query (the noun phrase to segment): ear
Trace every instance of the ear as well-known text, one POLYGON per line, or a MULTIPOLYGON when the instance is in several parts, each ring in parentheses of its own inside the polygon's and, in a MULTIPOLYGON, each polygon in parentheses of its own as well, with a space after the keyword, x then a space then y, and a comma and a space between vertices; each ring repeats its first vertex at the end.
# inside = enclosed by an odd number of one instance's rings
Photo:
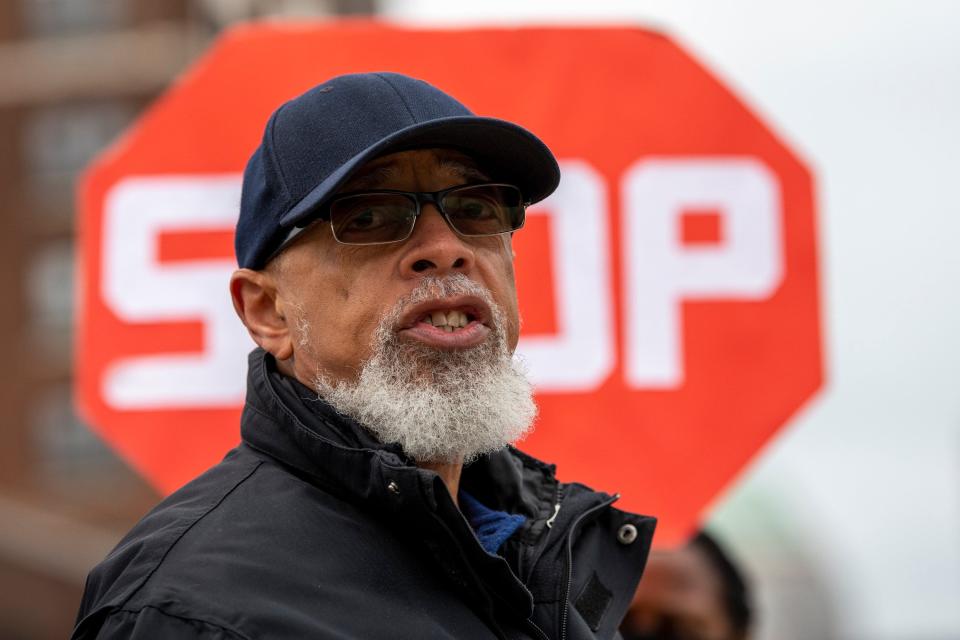
POLYGON ((273 355, 279 361, 287 360, 294 354, 290 322, 294 321, 287 317, 278 301, 277 285, 273 276, 268 273, 244 268, 233 272, 230 282, 230 291, 235 311, 247 329, 253 340, 262 348, 273 355))

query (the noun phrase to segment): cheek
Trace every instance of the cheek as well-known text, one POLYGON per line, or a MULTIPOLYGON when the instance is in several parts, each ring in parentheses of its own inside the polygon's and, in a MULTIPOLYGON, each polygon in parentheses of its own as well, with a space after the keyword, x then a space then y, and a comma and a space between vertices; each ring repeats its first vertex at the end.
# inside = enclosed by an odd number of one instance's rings
POLYGON ((311 371, 318 370, 334 380, 354 379, 362 364, 369 358, 378 323, 377 315, 371 311, 373 303, 368 297, 354 290, 337 288, 327 292, 328 297, 314 307, 310 316, 308 331, 309 344, 303 344, 299 347, 309 356, 311 371))
POLYGON ((389 285, 390 279, 380 263, 369 259, 362 269, 348 259, 344 259, 336 272, 330 274, 330 281, 325 288, 327 296, 321 312, 337 330, 336 334, 331 336, 329 348, 345 359, 362 360, 367 356, 382 317, 392 306, 388 303, 397 296, 389 285))
POLYGON ((505 316, 508 345, 511 351, 515 349, 519 339, 520 327, 518 305, 515 281, 513 255, 511 243, 509 237, 500 237, 495 247, 492 248, 490 259, 494 269, 491 278, 490 284, 493 290, 495 300, 502 309, 505 316))
POLYGON ((317 264, 310 277, 315 281, 314 292, 321 311, 336 322, 352 326, 362 320, 362 311, 365 307, 376 303, 377 295, 371 291, 369 274, 363 264, 364 255, 357 255, 359 247, 335 245, 325 247, 325 252, 316 256, 317 264))
POLYGON ((312 243, 292 248, 283 277, 285 290, 295 304, 299 326, 294 327, 295 354, 305 375, 312 375, 319 369, 335 379, 351 377, 369 354, 370 346, 386 301, 390 296, 385 287, 389 279, 384 273, 384 264, 379 254, 367 247, 352 247, 334 244, 332 239, 319 237, 312 243))
POLYGON ((520 329, 520 324, 519 309, 515 285, 511 269, 500 290, 501 292, 499 303, 503 310, 505 316, 508 342, 511 351, 515 349, 519 339, 520 329))

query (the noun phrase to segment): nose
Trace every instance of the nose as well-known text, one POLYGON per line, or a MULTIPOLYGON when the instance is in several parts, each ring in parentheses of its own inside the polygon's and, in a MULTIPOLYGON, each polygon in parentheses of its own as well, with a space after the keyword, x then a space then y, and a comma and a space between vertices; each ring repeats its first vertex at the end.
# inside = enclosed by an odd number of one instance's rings
POLYGON ((400 267, 404 277, 414 277, 428 275, 442 276, 452 272, 468 272, 473 266, 476 259, 474 248, 452 229, 433 204, 426 204, 418 217, 412 234, 404 244, 404 252, 400 267))

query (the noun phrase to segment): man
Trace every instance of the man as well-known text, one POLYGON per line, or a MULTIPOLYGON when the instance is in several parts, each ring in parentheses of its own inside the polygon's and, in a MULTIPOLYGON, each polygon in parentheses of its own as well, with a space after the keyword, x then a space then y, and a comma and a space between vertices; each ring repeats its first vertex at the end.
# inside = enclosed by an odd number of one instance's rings
POLYGON ((557 164, 543 142, 513 123, 475 116, 456 100, 425 83, 396 74, 380 73, 336 77, 276 110, 245 172, 236 246, 239 267, 229 284, 235 308, 258 347, 250 356, 247 399, 241 423, 242 444, 221 463, 167 499, 134 528, 89 579, 74 638, 607 638, 615 636, 648 552, 654 520, 611 508, 615 497, 556 481, 553 467, 505 446, 527 432, 536 413, 530 386, 511 357, 520 334, 510 238, 523 224, 525 205, 549 196, 560 180, 557 164))
POLYGON ((699 532, 686 546, 676 549, 655 551, 651 554, 644 576, 621 628, 625 640, 745 640, 750 637, 753 617, 750 588, 741 571, 720 544, 706 532, 699 532))

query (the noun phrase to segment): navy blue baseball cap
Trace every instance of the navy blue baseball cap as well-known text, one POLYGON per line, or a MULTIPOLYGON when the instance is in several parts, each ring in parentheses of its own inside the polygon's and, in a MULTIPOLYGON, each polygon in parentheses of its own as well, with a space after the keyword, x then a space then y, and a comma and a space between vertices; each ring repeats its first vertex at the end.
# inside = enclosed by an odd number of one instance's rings
POLYGON ((316 217, 318 209, 365 163, 386 153, 417 148, 444 147, 461 150, 499 179, 518 185, 527 204, 543 200, 557 188, 560 176, 558 164, 546 145, 526 129, 504 120, 477 116, 455 99, 423 81, 395 73, 366 73, 338 76, 281 105, 268 120, 261 143, 251 157, 244 172, 240 212, 235 235, 235 249, 239 267, 262 269, 295 229, 304 227, 316 217))

